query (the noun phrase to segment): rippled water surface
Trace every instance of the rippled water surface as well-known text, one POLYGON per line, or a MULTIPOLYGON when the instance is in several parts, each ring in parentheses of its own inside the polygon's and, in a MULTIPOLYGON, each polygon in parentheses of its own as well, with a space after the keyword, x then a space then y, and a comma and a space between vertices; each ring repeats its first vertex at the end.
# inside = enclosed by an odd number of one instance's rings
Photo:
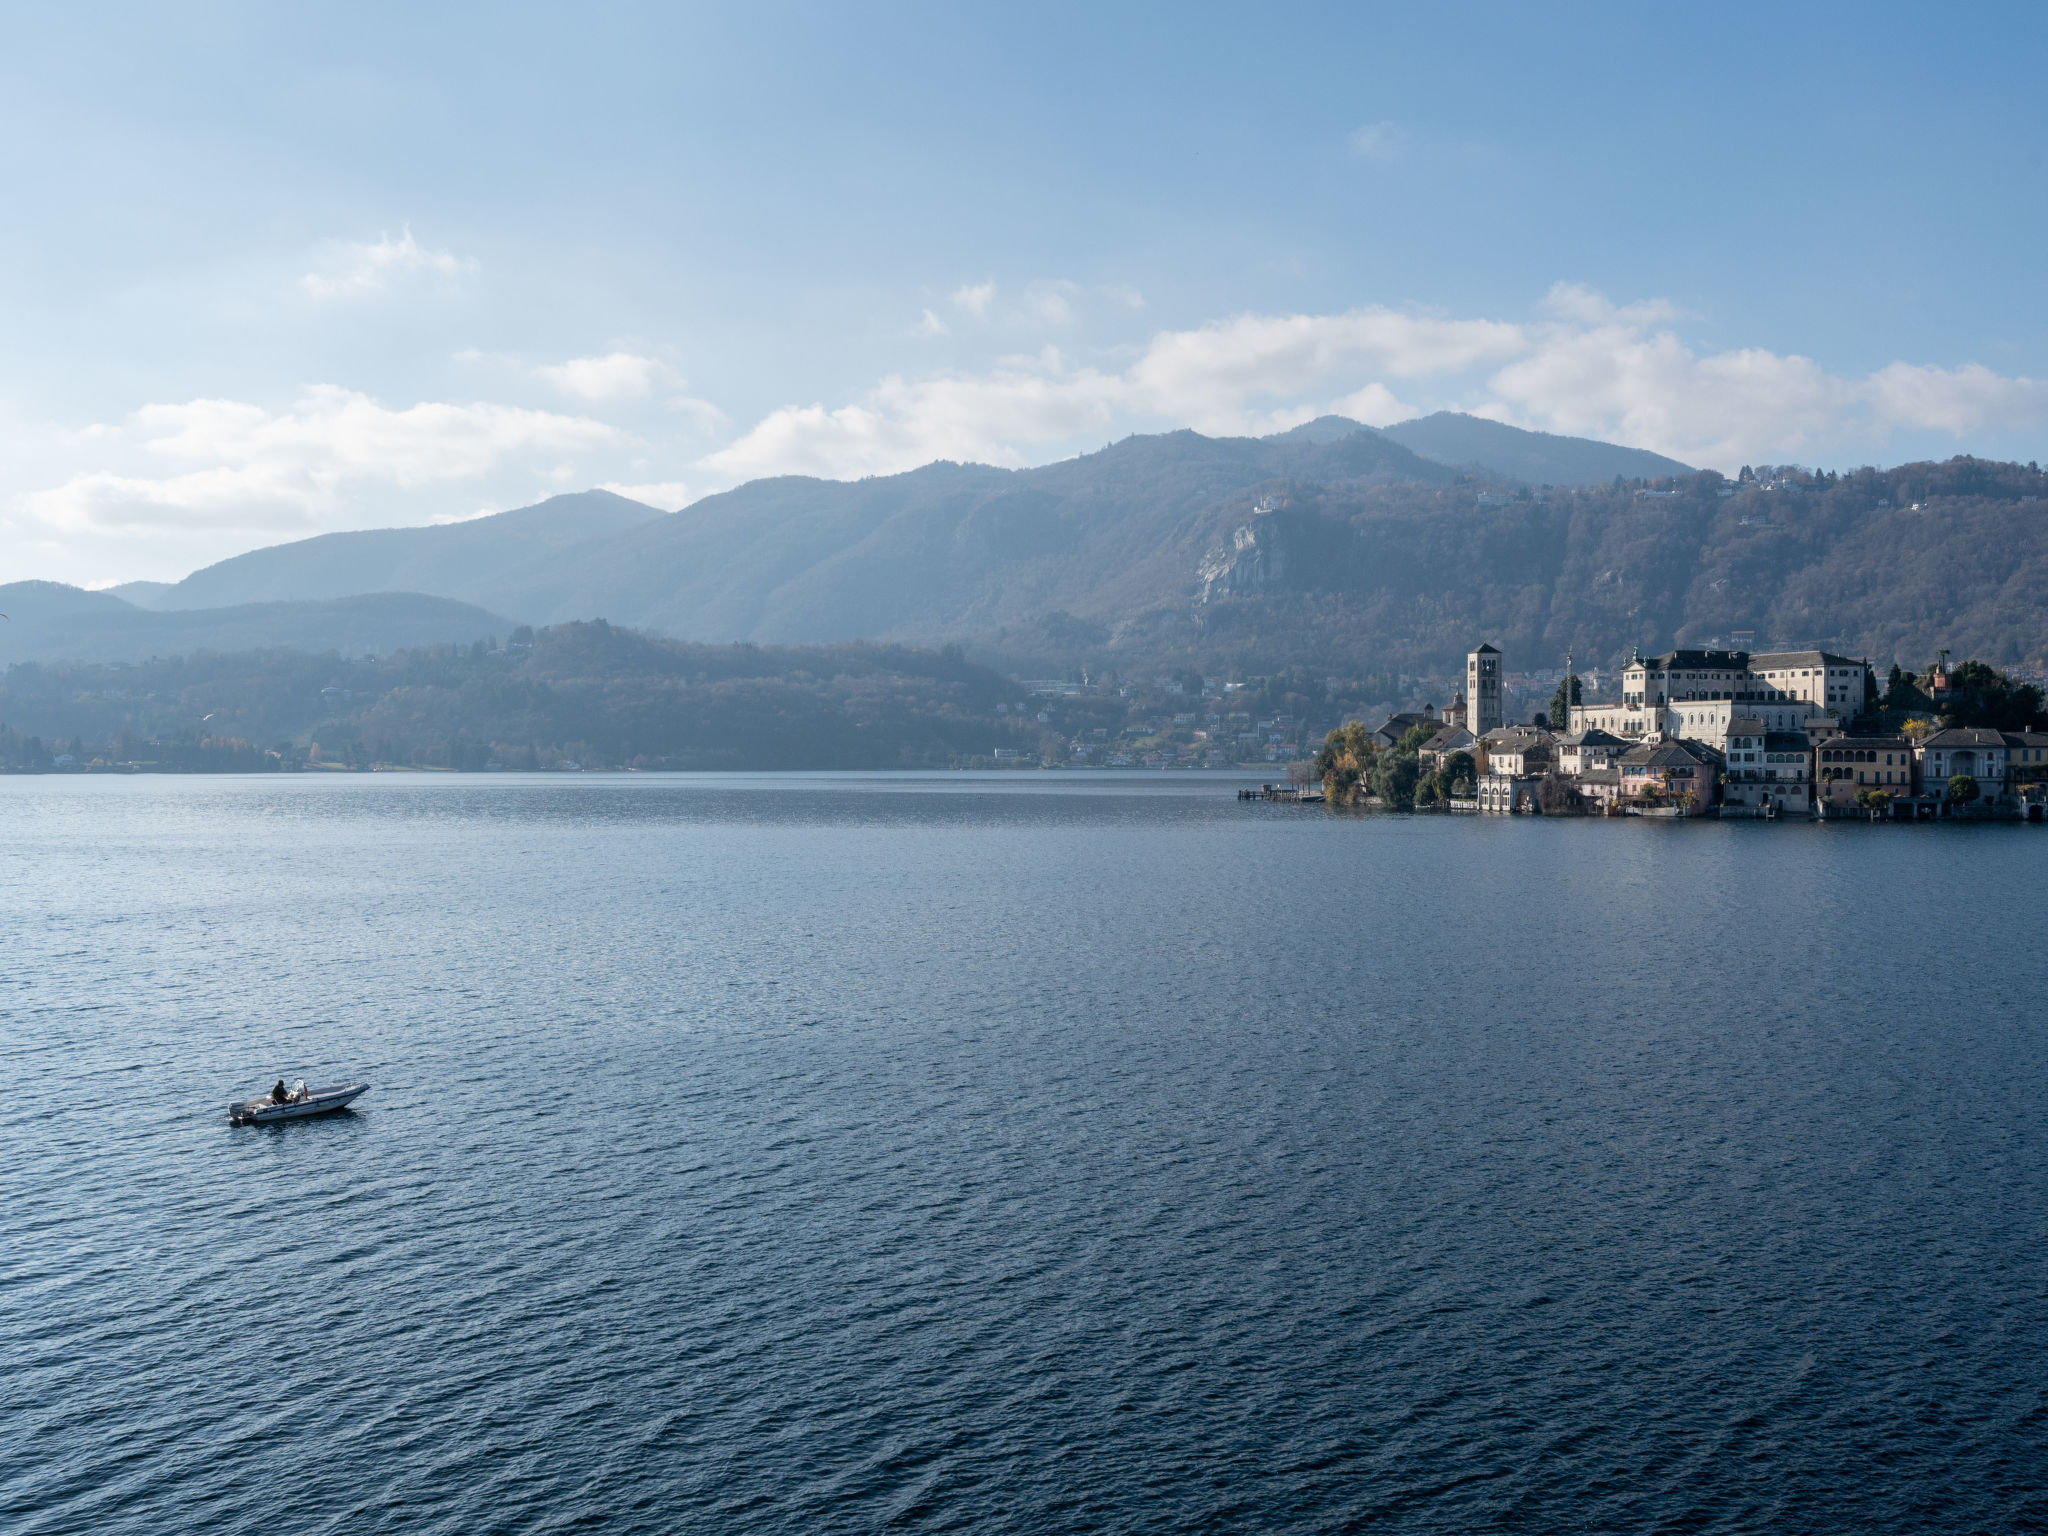
POLYGON ((2044 1142, 2043 829, 1358 818, 1236 803, 1222 778, 955 777, 10 779, 0 795, 0 1528, 10 1532, 407 1530, 1992 1530, 2048 1522, 2048 1144, 2044 1142), (292 1126, 229 1129, 222 1107, 282 1074, 373 1083, 357 1113, 292 1126))

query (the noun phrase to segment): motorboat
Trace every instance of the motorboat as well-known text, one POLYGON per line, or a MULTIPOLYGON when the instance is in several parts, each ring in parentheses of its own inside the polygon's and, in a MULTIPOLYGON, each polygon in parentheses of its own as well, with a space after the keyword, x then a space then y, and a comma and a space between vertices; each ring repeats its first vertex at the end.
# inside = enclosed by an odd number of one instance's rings
POLYGON ((345 1108, 365 1091, 369 1085, 360 1083, 309 1088, 301 1079, 279 1100, 274 1093, 248 1100, 229 1103, 228 1120, 231 1125, 252 1125, 328 1114, 345 1108))

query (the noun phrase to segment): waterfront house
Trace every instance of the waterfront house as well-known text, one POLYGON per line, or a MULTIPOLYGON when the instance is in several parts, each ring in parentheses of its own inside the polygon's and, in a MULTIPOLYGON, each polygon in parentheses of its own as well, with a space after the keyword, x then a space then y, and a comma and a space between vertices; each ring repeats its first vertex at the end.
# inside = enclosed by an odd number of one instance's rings
POLYGON ((1517 777, 1533 775, 1540 776, 1556 765, 1555 736, 1543 728, 1525 725, 1500 726, 1487 733, 1473 750, 1482 772, 1517 777))
POLYGON ((1475 743, 1474 754, 1480 770, 1477 794, 1480 811, 1502 812, 1537 811, 1537 787, 1556 764, 1555 737, 1548 731, 1531 725, 1499 726, 1475 743))
POLYGON ((1816 745, 1815 783, 1817 799, 1831 807, 1854 806, 1863 793, 1876 788, 1892 798, 1909 798, 1916 792, 1913 745, 1901 736, 1831 736, 1816 745))
POLYGON ((2003 732, 2002 736, 2006 746, 2007 781, 2010 786, 2048 781, 2048 734, 2028 732, 2003 732))
POLYGON ((1602 766, 1583 770, 1575 776, 1574 782, 1578 792, 1588 808, 1598 811, 1615 804, 1621 796, 1619 766, 1602 766))
POLYGON ((1949 779, 1963 775, 1976 780, 1982 799, 1994 799, 2006 793, 2008 748, 2002 732, 1981 728, 1950 728, 1928 735, 1915 749, 1920 782, 1930 795, 1944 796, 1949 779))
POLYGON ((1715 803, 1722 765, 1719 753, 1701 743, 1676 739, 1658 742, 1646 742, 1630 749, 1618 759, 1620 797, 1625 804, 1677 805, 1693 816, 1704 815, 1715 803))

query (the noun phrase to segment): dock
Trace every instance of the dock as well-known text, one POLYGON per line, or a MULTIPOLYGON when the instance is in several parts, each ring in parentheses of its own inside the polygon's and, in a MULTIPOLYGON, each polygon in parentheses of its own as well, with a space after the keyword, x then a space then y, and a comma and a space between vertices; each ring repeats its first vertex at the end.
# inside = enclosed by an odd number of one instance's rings
POLYGON ((1268 784, 1255 788, 1242 788, 1236 793, 1239 801, 1258 801, 1303 804, 1319 804, 1325 801, 1325 793, 1320 785, 1268 784))

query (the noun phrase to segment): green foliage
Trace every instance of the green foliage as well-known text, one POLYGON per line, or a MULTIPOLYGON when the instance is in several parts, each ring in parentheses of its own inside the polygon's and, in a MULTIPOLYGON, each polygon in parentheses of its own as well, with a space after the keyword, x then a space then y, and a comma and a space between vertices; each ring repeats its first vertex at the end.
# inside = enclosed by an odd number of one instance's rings
POLYGON ((1313 764, 1313 772, 1323 783, 1328 803, 1334 806, 1355 804, 1362 795, 1367 777, 1371 772, 1378 754, 1365 726, 1361 722, 1352 721, 1329 733, 1313 764))
POLYGON ((1455 798, 1470 798, 1475 792, 1475 764, 1471 754, 1461 751, 1450 754, 1439 768, 1432 772, 1418 772, 1415 789, 1414 803, 1419 807, 1434 805, 1455 798))
POLYGON ((1947 797, 1951 802, 1961 804, 1972 802, 1980 798, 1981 791, 1978 781, 1972 775, 1958 774, 1949 779, 1947 787, 1947 797))
POLYGON ((1545 714, 1550 728, 1561 733, 1570 731, 1570 707, 1583 704, 1581 681, 1575 672, 1560 683, 1545 714))
POLYGON ((1394 809, 1412 809, 1415 802, 1416 787, 1420 777, 1418 762, 1414 754, 1395 751, 1381 754, 1374 764, 1368 779, 1371 791, 1386 807, 1394 809))
POLYGON ((1943 706, 1944 719, 1952 726, 2018 731, 2035 729, 2043 717, 2043 694, 2037 686, 2018 684, 2001 672, 1980 661, 1968 660, 1953 668, 1951 684, 1955 697, 1943 706))

